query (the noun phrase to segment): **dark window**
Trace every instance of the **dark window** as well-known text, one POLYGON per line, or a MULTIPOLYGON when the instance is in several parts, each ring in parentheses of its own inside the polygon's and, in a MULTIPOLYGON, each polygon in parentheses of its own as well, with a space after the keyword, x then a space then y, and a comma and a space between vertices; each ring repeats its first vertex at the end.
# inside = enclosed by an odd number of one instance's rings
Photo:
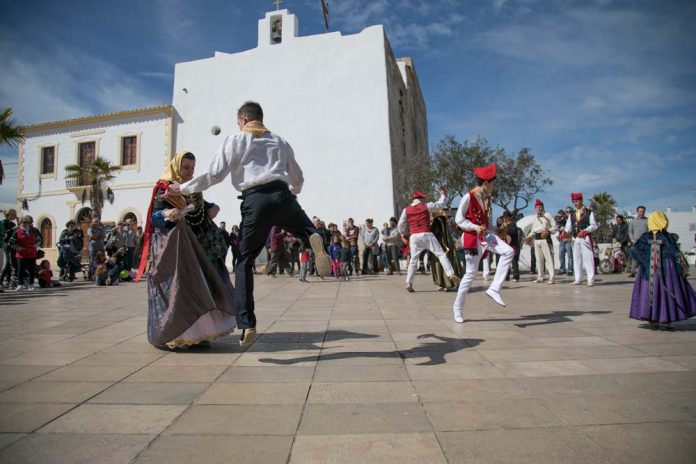
POLYGON ((50 248, 54 245, 52 244, 53 232, 53 225, 50 219, 46 218, 41 221, 40 226, 41 233, 42 239, 42 243, 41 248, 50 248))
POLYGON ((130 165, 135 165, 137 161, 137 136, 131 136, 127 137, 122 137, 122 158, 121 163, 123 166, 130 165))
POLYGON ((96 142, 87 142, 79 144, 79 167, 86 167, 95 159, 96 146, 96 142))
POLYGON ((50 146, 48 147, 43 147, 41 151, 41 174, 53 174, 55 167, 55 146, 50 146))

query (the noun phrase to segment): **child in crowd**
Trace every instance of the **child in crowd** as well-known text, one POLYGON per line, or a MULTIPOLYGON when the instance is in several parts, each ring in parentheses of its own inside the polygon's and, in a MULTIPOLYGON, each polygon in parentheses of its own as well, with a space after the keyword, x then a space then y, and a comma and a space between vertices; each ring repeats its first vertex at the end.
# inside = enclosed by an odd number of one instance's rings
POLYGON ((300 247, 299 255, 300 267, 300 277, 299 282, 307 282, 306 277, 310 258, 308 249, 306 249, 304 243, 300 247))
POLYGON ((341 250, 341 255, 340 259, 341 263, 341 270, 344 282, 349 280, 349 270, 352 265, 353 258, 352 249, 348 240, 344 239, 343 242, 343 246, 341 250))
POLYGON ((61 286, 60 282, 52 279, 53 275, 49 261, 45 259, 41 261, 38 272, 38 280, 40 288, 48 288, 57 287, 61 286))
POLYGON ((340 241, 340 236, 334 235, 331 240, 328 251, 331 261, 332 273, 337 280, 341 274, 341 253, 342 247, 340 241))
POLYGON ((96 267, 95 270, 95 284, 98 286, 113 285, 118 285, 119 281, 119 274, 122 269, 126 251, 125 247, 121 247, 113 256, 107 257, 106 253, 101 250, 96 253, 95 258, 96 267))
POLYGON ((349 239, 351 254, 354 260, 350 264, 349 268, 350 270, 350 274, 351 276, 354 270, 356 277, 358 274, 360 269, 359 254, 358 252, 357 237, 351 237, 349 239))

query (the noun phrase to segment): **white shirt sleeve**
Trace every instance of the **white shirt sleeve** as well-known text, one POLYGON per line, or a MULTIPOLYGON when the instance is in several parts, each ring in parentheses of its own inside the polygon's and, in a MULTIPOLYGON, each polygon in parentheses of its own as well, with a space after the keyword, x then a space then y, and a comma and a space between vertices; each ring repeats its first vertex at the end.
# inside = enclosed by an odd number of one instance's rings
POLYGON ((403 236, 409 235, 409 230, 407 218, 406 209, 404 208, 402 212, 397 226, 399 231, 401 235, 405 235, 403 236))
POLYGON ((558 230, 556 224, 554 220, 549 213, 545 213, 545 217, 547 218, 548 222, 550 225, 549 229, 548 227, 549 232, 554 233, 558 230))
POLYGON ((598 226, 595 220, 594 212, 591 212, 589 218, 589 226, 585 229, 585 232, 590 233, 594 232, 598 227, 598 226))
POLYGON ((468 211, 470 200, 470 194, 466 193, 462 198, 459 204, 455 217, 455 222, 461 229, 469 231, 476 231, 478 226, 464 217, 468 211))
POLYGON ((429 212, 432 212, 441 210, 445 208, 446 207, 445 200, 445 195, 441 194, 437 202, 431 202, 427 203, 428 208, 429 212))
POLYGON ((304 183, 303 173, 299 165, 296 161, 295 157, 294 152, 289 144, 287 144, 288 156, 288 165, 287 170, 289 189, 294 195, 298 195, 301 191, 304 183))
POLYGON ((180 190, 182 194, 190 194, 196 192, 201 192, 216 184, 220 183, 232 170, 232 160, 235 151, 234 136, 228 136, 223 142, 210 163, 205 173, 195 177, 191 180, 182 184, 180 190))
MULTIPOLYGON (((565 225, 565 229, 566 233, 570 234, 572 231, 572 224, 571 217, 569 214, 565 225)), ((570 214, 575 214, 574 212, 570 214)))

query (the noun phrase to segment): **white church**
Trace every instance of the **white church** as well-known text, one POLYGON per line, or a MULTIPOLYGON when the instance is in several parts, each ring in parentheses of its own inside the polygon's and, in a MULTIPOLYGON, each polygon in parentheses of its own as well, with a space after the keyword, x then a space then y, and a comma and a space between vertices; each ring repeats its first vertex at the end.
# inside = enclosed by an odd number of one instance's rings
MULTIPOLYGON (((236 132, 236 110, 248 99, 263 105, 265 126, 291 143, 306 180, 299 200, 308 215, 339 224, 351 216, 359 224, 369 217, 379 225, 406 205, 408 190, 405 165, 428 156, 429 151, 425 105, 411 58, 395 58, 382 25, 371 26, 356 34, 344 36, 338 32, 299 37, 298 19, 286 9, 269 12, 258 23, 258 46, 252 49, 233 54, 217 52, 210 58, 176 64, 172 104, 24 126, 25 142, 19 147, 18 211, 24 204, 42 232, 46 256, 55 259, 57 238, 69 219, 77 219, 85 229, 91 213, 89 202, 82 204, 83 184, 65 180, 65 166, 86 163, 97 154, 122 168, 110 186, 116 196, 113 204, 105 203, 101 220, 111 224, 130 218, 143 225, 154 183, 176 151, 188 150, 197 156, 197 173, 205 169, 226 133, 236 132)), ((222 207, 216 220, 236 225, 240 219, 238 193, 227 180, 205 192, 205 199, 222 207)))

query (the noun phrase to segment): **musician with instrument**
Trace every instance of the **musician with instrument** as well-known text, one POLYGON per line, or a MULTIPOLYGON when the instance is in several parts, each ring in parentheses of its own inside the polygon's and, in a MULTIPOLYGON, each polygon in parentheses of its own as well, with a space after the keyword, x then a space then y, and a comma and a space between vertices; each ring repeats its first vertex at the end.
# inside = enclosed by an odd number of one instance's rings
POLYGON ((548 266, 549 279, 548 284, 555 284, 555 265, 552 245, 549 245, 549 237, 557 230, 555 222, 551 215, 545 211, 543 202, 537 198, 535 204, 536 215, 533 220, 529 231, 527 235, 527 240, 533 240, 533 244, 537 261, 537 277, 536 282, 541 284, 544 280, 544 270, 548 266))
MULTIPOLYGON (((524 236, 522 231, 518 226, 511 212, 505 211, 501 217, 497 219, 498 227, 496 235, 507 243, 513 249, 514 253, 511 268, 507 275, 506 280, 510 280, 510 274, 512 274, 512 281, 516 282, 520 280, 519 259, 524 236)), ((500 255, 496 255, 496 266, 499 266, 500 255)))

